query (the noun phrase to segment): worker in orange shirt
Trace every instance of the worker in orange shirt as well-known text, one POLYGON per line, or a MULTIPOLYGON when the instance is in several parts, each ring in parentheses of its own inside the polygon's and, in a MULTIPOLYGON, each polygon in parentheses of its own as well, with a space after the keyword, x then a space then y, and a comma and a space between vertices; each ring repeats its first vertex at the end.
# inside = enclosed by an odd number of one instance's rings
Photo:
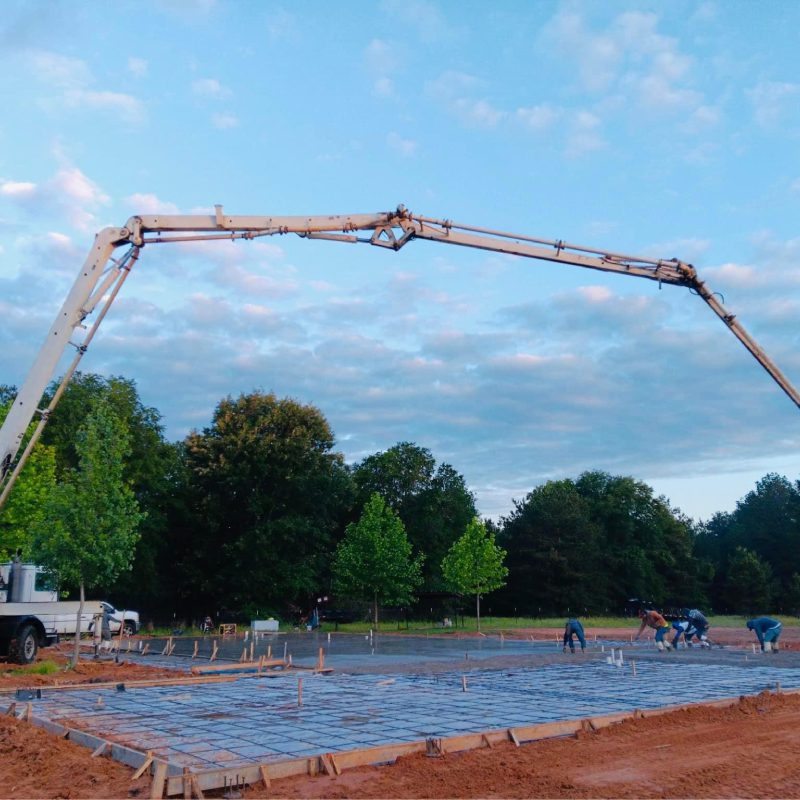
POLYGON ((671 650, 672 646, 669 642, 664 640, 666 633, 670 631, 671 627, 669 622, 657 611, 653 609, 648 610, 640 609, 638 615, 641 620, 640 627, 635 637, 637 641, 646 627, 650 627, 656 631, 655 636, 655 640, 658 650, 671 650))

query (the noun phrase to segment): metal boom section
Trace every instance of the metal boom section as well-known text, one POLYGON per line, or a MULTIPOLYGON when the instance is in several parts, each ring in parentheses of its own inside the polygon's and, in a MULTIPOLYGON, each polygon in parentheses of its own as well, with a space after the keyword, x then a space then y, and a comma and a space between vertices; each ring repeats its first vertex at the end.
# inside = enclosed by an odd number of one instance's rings
POLYGON ((145 245, 225 239, 248 239, 292 233, 304 238, 368 244, 398 251, 415 238, 631 276, 689 288, 699 295, 741 342, 795 404, 800 408, 800 393, 699 277, 693 265, 676 259, 657 259, 621 254, 555 240, 543 239, 414 215, 401 205, 395 211, 372 214, 317 216, 226 216, 218 205, 213 215, 144 215, 131 217, 123 228, 106 228, 98 233, 93 246, 61 308, 0 430, 0 507, 65 388, 141 251, 145 245), (76 353, 47 408, 38 408, 67 345, 75 347, 76 353), (75 332, 99 306, 99 314, 80 343, 71 340, 75 332), (37 413, 40 419, 20 458, 14 463, 31 421, 37 413), (112 258, 115 249, 128 248, 120 259, 112 258))

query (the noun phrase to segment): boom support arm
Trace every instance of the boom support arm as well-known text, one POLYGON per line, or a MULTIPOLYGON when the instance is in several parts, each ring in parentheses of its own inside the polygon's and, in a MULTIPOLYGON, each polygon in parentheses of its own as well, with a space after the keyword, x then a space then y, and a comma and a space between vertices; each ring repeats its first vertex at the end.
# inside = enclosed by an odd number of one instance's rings
POLYGON ((104 317, 145 245, 221 239, 247 239, 292 233, 304 238, 368 244, 398 250, 416 238, 643 278, 689 288, 699 295, 742 343, 799 408, 800 394, 761 348, 698 277, 693 265, 674 259, 655 259, 621 254, 555 240, 547 240, 414 215, 400 205, 395 211, 372 214, 298 217, 226 216, 218 205, 213 215, 146 215, 131 217, 123 228, 106 228, 98 233, 93 246, 0 430, 0 486, 4 486, 0 499, 1 507, 14 481, 104 317), (68 344, 75 348, 76 353, 47 409, 38 406, 68 344), (70 338, 97 307, 100 311, 80 343, 70 338), (40 420, 21 457, 13 464, 31 421, 38 412, 40 420), (118 248, 128 248, 120 259, 112 257, 118 248))

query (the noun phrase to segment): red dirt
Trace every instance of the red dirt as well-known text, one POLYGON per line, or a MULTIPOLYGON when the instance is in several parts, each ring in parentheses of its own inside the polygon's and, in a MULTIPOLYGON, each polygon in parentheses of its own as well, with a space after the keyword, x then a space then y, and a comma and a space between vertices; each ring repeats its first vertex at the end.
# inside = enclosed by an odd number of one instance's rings
POLYGON ((800 766, 796 757, 800 743, 800 696, 762 694, 726 709, 699 707, 650 718, 630 720, 594 733, 533 743, 517 748, 510 744, 436 758, 417 755, 402 758, 392 766, 352 769, 337 777, 297 778, 274 782, 268 794, 258 785, 247 790, 244 797, 337 798, 645 798, 675 797, 718 798, 800 798, 800 766))

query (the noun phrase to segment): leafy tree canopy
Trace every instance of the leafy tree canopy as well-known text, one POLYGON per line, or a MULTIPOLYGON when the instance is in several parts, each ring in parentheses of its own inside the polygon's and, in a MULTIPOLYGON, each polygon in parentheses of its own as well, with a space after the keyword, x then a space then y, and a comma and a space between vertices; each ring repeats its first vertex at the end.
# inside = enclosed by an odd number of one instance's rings
POLYGON ((341 594, 355 598, 372 600, 374 621, 377 625, 379 604, 400 604, 410 602, 414 591, 421 581, 422 554, 412 559, 412 548, 400 518, 376 492, 369 499, 358 522, 348 525, 344 538, 337 547, 333 568, 335 590, 341 594))
POLYGON ((442 563, 442 572, 446 582, 455 592, 475 594, 478 630, 480 628, 480 597, 504 586, 509 571, 503 564, 507 552, 495 544, 494 533, 476 517, 468 524, 464 533, 451 547, 442 563))
POLYGON ((435 459, 429 450, 409 442, 401 442, 385 451, 367 457, 353 467, 353 476, 357 489, 357 507, 362 507, 373 493, 377 493, 399 514, 414 549, 426 555, 423 570, 423 588, 435 592, 444 588, 441 567, 442 558, 476 513, 474 497, 467 487, 464 479, 450 464, 442 463, 437 467, 435 459))

